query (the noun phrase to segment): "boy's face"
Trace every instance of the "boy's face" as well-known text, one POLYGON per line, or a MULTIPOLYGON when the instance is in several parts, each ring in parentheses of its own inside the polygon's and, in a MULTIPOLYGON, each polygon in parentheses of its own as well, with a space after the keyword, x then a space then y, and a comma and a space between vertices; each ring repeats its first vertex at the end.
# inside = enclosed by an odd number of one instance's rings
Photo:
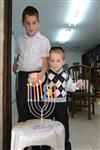
POLYGON ((51 67, 54 71, 58 72, 62 66, 65 62, 63 58, 63 55, 61 53, 57 53, 53 52, 50 54, 49 62, 51 67))
POLYGON ((39 28, 40 23, 39 22, 36 16, 32 15, 33 16, 26 15, 24 21, 23 20, 23 25, 25 28, 26 32, 28 36, 34 36, 38 30, 39 28))

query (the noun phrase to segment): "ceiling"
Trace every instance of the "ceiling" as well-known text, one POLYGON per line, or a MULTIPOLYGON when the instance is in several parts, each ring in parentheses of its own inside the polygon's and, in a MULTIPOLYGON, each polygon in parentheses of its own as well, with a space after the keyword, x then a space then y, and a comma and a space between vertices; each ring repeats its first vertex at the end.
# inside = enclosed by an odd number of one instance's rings
POLYGON ((12 18, 13 24, 13 29, 16 35, 22 33, 21 16, 23 9, 27 6, 32 6, 36 7, 39 11, 40 17, 40 22, 41 24, 40 29, 41 33, 42 33, 47 36, 53 46, 55 45, 59 45, 63 47, 66 51, 86 51, 96 46, 96 45, 100 44, 100 1, 98 0, 89 0, 88 8, 87 9, 82 20, 79 22, 73 30, 74 30, 74 32, 69 41, 64 43, 58 43, 56 40, 59 30, 65 27, 66 26, 68 13, 70 8, 71 0, 13 0, 13 20, 12 18))

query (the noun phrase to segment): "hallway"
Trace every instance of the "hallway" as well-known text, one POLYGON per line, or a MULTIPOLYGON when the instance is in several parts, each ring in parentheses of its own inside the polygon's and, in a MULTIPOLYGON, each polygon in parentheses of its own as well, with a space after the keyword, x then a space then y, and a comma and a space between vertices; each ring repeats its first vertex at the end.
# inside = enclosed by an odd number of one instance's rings
POLYGON ((90 120, 87 119, 87 111, 86 114, 81 112, 77 112, 75 115, 74 119, 70 119, 70 137, 72 144, 72 146, 73 150, 100 150, 100 101, 98 98, 97 101, 95 111, 95 115, 93 116, 92 114, 92 119, 90 120))

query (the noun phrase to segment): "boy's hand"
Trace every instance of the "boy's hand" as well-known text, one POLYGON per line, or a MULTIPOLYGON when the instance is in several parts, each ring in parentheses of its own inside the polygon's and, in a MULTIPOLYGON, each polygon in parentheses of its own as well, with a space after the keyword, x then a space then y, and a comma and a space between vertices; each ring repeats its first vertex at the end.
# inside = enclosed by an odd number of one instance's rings
POLYGON ((14 73, 16 74, 16 71, 18 67, 17 60, 18 59, 14 58, 14 63, 12 67, 14 73))
POLYGON ((36 84, 37 82, 37 73, 30 73, 28 78, 28 82, 31 83, 32 83, 32 85, 36 84))
POLYGON ((39 73, 30 73, 28 78, 28 82, 31 83, 32 83, 32 85, 40 84, 41 83, 39 82, 44 80, 44 77, 42 73, 41 72, 39 73))
POLYGON ((37 80, 38 84, 41 79, 42 82, 44 75, 44 73, 43 75, 40 71, 37 75, 37 80))
POLYGON ((78 88, 82 87, 83 85, 83 80, 81 79, 79 80, 77 80, 76 85, 78 88))
POLYGON ((18 56, 14 58, 14 63, 12 67, 14 73, 16 74, 17 68, 18 70, 18 66, 17 62, 19 59, 19 54, 18 56))

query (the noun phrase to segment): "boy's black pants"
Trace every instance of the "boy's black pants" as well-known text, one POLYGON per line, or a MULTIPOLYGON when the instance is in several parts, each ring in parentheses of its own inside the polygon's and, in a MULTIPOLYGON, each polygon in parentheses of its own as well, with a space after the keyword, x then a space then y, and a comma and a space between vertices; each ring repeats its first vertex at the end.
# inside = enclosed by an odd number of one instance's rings
MULTIPOLYGON (((69 117, 67 105, 67 102, 64 102, 60 103, 56 103, 54 111, 54 112, 48 117, 52 119, 54 118, 55 120, 60 122, 64 125, 65 129, 65 150, 71 150, 71 144, 69 140, 69 117)), ((42 150, 49 150, 51 149, 47 146, 44 146, 43 145, 42 150)))
MULTIPOLYGON (((31 114, 28 107, 27 96, 27 90, 28 76, 30 73, 33 73, 31 72, 24 72, 20 71, 19 73, 18 71, 18 82, 17 80, 18 84, 18 87, 16 92, 17 102, 18 116, 18 122, 22 122, 30 119, 38 119, 36 117, 31 114)), ((38 72, 40 72, 39 70, 38 72)))
POLYGON ((62 123, 64 125, 65 129, 65 150, 71 150, 71 144, 69 140, 69 117, 67 105, 67 102, 61 102, 63 103, 59 102, 61 103, 56 103, 54 113, 53 111, 52 117, 54 117, 56 121, 58 121, 62 123))
POLYGON ((20 71, 19 73, 18 71, 18 82, 17 80, 18 84, 18 87, 16 95, 17 93, 17 101, 18 115, 18 122, 22 122, 28 120, 29 119, 33 119, 31 118, 35 119, 34 118, 29 111, 28 107, 27 98, 27 90, 28 76, 30 72, 24 72, 20 71))

